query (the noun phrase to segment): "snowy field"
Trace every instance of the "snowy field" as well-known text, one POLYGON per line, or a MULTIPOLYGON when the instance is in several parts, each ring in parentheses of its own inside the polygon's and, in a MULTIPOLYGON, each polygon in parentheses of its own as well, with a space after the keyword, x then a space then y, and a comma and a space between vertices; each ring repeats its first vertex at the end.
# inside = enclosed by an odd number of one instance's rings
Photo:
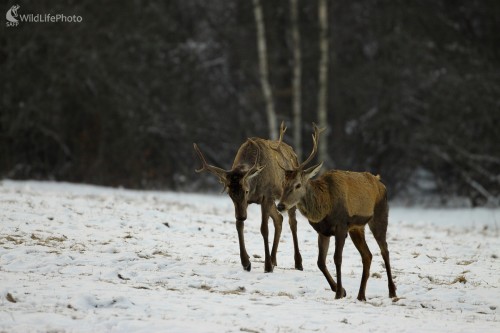
MULTIPOLYGON (((241 268, 232 202, 226 195, 209 195, 132 191, 62 183, 2 181, 0 187, 0 332, 482 332, 500 332, 500 209, 424 209, 391 207, 388 240, 398 298, 388 299, 387 279, 378 248, 367 227, 367 242, 374 256, 366 294, 367 302, 356 301, 362 270, 360 257, 351 241, 346 242, 343 264, 343 281, 348 298, 336 300, 325 279, 316 266, 317 234, 299 214, 299 235, 304 271, 293 270, 293 242, 285 219, 277 266, 272 274, 264 274, 259 206, 251 206, 245 228, 247 249, 252 258, 252 272, 246 272, 241 268)), ((327 264, 334 277, 333 239, 327 264)))

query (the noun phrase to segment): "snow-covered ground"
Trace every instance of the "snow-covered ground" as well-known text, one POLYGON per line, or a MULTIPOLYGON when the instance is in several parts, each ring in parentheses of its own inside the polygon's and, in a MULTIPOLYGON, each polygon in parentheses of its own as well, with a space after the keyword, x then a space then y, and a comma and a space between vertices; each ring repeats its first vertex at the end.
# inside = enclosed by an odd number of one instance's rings
MULTIPOLYGON (((136 191, 46 182, 24 182, 2 181, 0 185, 0 332, 359 332, 500 332, 500 209, 426 209, 391 207, 388 240, 398 298, 388 299, 387 279, 378 247, 367 228, 367 242, 374 256, 366 294, 367 302, 356 301, 362 269, 360 257, 350 240, 346 244, 343 263, 344 283, 348 298, 336 300, 325 279, 316 266, 317 236, 305 219, 299 216, 299 236, 305 271, 293 270, 293 243, 285 221, 278 256, 278 265, 272 274, 264 274, 259 206, 251 206, 245 228, 247 249, 252 258, 252 272, 246 272, 241 268, 232 204, 228 196, 136 191)), ((334 277, 332 244, 327 264, 334 277)))

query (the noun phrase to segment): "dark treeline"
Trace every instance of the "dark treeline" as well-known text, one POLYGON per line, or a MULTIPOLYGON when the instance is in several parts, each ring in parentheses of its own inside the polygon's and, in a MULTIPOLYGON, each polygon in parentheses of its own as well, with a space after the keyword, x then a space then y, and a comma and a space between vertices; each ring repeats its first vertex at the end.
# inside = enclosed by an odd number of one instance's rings
MULTIPOLYGON (((238 146, 249 136, 268 137, 265 107, 259 80, 255 22, 251 0, 195 0, 86 2, 66 0, 20 3, 19 13, 60 13, 83 16, 82 23, 22 23, 16 27, 6 27, 3 20, 0 41, 1 86, 0 143, 0 174, 3 178, 24 179, 51 179, 137 188, 163 188, 193 190, 218 186, 215 180, 192 172, 199 165, 192 147, 193 141, 198 143, 212 163, 229 169, 238 146)), ((320 137, 328 142, 329 156, 335 168, 380 173, 394 198, 414 193, 437 194, 442 198, 458 195, 468 197, 473 204, 493 203, 500 195, 500 3, 496 0, 438 0, 416 1, 374 0, 333 0, 328 3, 329 36, 328 135, 320 137)), ((262 1, 266 32, 270 78, 278 122, 285 120, 289 128, 284 141, 292 143, 292 48, 289 1, 262 1)), ((299 23, 302 57, 302 82, 303 152, 308 153, 311 146, 311 122, 316 121, 318 78, 318 1, 299 0, 299 23)), ((10 1, 3 7, 6 12, 14 3, 10 1)))

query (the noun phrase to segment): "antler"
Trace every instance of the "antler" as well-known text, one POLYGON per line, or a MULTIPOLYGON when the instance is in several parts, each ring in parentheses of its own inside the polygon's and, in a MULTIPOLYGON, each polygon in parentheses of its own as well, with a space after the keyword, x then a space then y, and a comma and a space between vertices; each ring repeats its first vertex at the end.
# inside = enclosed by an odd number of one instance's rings
POLYGON ((322 129, 318 128, 316 124, 314 123, 313 122, 314 133, 312 134, 313 144, 313 148, 311 153, 307 159, 299 165, 296 169, 303 169, 315 156, 317 152, 318 141, 319 139, 319 134, 323 132, 326 129, 322 129))
POLYGON ((258 166, 260 155, 260 149, 257 143, 251 139, 247 139, 256 147, 257 151, 256 158, 254 164, 246 173, 244 177, 249 179, 258 174, 263 168, 264 170, 265 165, 263 166, 258 166))
POLYGON ((279 136, 278 145, 279 147, 279 143, 280 145, 283 139, 285 131, 286 133, 287 128, 284 121, 282 121, 280 127, 280 132, 279 136))
POLYGON ((280 132, 278 142, 276 146, 274 147, 273 148, 271 144, 271 148, 274 150, 278 150, 279 147, 282 142, 284 135, 285 131, 286 133, 287 128, 284 121, 282 121, 280 127, 280 132))
POLYGON ((221 183, 225 184, 225 182, 227 171, 223 169, 210 165, 207 163, 202 153, 198 147, 196 143, 193 143, 194 148, 198 155, 202 163, 202 168, 200 169, 195 170, 195 172, 199 173, 203 171, 208 171, 214 174, 219 177, 221 183))

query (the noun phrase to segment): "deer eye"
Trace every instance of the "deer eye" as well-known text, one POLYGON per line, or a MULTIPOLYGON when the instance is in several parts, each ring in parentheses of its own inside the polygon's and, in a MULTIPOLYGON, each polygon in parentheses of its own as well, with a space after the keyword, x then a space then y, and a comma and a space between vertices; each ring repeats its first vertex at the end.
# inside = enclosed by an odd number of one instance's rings
POLYGON ((297 189, 301 188, 301 184, 300 183, 295 185, 295 189, 297 189))

